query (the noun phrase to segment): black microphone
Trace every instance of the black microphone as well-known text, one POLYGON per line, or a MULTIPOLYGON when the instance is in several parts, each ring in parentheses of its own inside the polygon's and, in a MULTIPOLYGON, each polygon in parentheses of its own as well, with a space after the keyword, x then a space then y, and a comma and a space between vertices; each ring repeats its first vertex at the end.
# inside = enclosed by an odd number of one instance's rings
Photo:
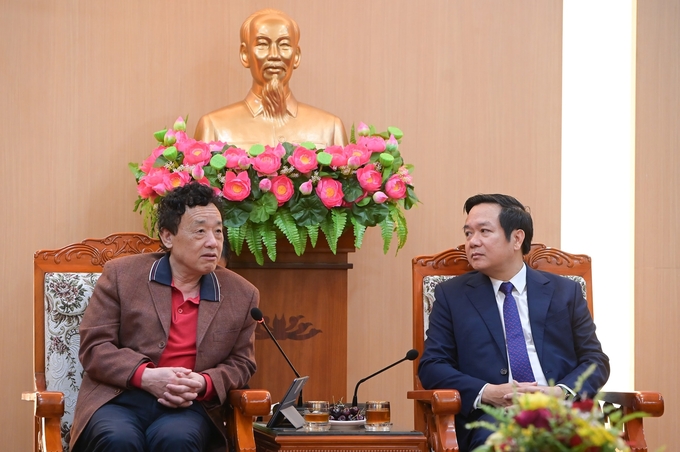
MULTIPOLYGON (((266 331, 277 347, 278 349, 285 359, 297 378, 302 378, 298 372, 295 368, 266 324, 264 318, 262 311, 258 307, 253 307, 250 312, 252 318, 264 327, 266 331)), ((303 405, 302 394, 301 390, 298 399, 298 405, 301 406, 303 405)), ((417 356, 417 350, 416 352, 416 358, 417 356)))
POLYGON ((417 349, 412 349, 407 352, 405 357, 390 365, 362 379, 356 384, 352 401, 352 407, 358 406, 357 399, 357 393, 359 385, 369 379, 381 373, 402 362, 406 360, 413 361, 420 355, 417 349))

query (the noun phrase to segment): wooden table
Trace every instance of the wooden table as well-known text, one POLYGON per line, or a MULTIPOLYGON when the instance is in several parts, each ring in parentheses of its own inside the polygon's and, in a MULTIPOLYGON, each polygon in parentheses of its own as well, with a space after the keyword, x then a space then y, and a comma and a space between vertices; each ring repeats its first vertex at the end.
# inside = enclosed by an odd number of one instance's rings
POLYGON ((265 425, 255 423, 254 432, 257 452, 297 451, 310 452, 322 451, 327 452, 338 451, 369 452, 383 451, 406 452, 427 452, 427 439, 420 431, 367 432, 363 429, 351 430, 331 430, 327 432, 306 432, 290 428, 276 429, 269 429, 265 425))

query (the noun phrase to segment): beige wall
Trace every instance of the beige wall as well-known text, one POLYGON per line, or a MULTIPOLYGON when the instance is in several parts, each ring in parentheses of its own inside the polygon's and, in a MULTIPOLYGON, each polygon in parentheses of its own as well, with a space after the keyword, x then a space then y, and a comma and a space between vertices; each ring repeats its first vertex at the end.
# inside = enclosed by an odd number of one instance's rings
MULTIPOLYGON (((31 388, 31 289, 33 252, 119 231, 142 231, 141 218, 131 210, 137 193, 126 163, 146 158, 154 144, 151 132, 171 124, 176 116, 189 114, 190 130, 202 113, 241 99, 249 87, 249 73, 237 62, 238 26, 252 12, 264 6, 278 7, 296 18, 302 30, 302 62, 291 83, 298 99, 336 113, 348 127, 361 120, 383 129, 394 124, 406 132, 401 149, 406 160, 416 165, 415 182, 422 204, 407 214, 410 232, 408 243, 399 254, 382 255, 379 233, 370 231, 361 250, 351 257, 355 269, 350 272, 348 395, 357 380, 402 357, 411 346, 410 293, 410 258, 462 243, 462 203, 467 196, 480 192, 512 193, 532 207, 537 227, 535 240, 560 245, 561 1, 518 0, 513 2, 473 1, 348 0, 337 2, 294 0, 282 1, 121 1, 115 2, 16 0, 5 3, 0 19, 0 87, 1 177, 4 189, 5 234, 0 238, 0 282, 5 286, 0 321, 0 358, 6 367, 0 418, 7 450, 29 450, 32 407, 19 401, 20 392, 31 388)), ((360 386, 361 397, 384 397, 394 402, 397 424, 412 425, 412 404, 404 398, 411 385, 411 367, 406 363, 360 386)), ((669 241, 676 227, 668 213, 669 241)))
POLYGON ((680 76, 680 4, 677 0, 638 1, 637 20, 636 170, 635 265, 635 338, 635 388, 661 391, 665 399, 666 412, 660 420, 647 421, 646 431, 655 441, 655 445, 666 444, 668 451, 676 450, 680 437, 676 426, 680 415, 680 388, 678 381, 680 358, 677 345, 680 341, 678 326, 680 318, 680 194, 680 76))

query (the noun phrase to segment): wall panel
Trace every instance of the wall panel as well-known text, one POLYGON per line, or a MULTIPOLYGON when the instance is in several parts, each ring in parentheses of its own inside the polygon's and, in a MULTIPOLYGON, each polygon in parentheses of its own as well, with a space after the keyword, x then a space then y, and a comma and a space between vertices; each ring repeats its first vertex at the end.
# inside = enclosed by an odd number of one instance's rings
MULTIPOLYGON (((260 7, 273 6, 290 13, 302 27, 302 63, 291 83, 298 99, 336 113, 349 129, 353 122, 364 121, 382 129, 392 124, 405 130, 402 151, 406 160, 416 165, 415 182, 422 204, 407 214, 410 234, 406 247, 395 256, 394 251, 384 256, 379 233, 370 231, 361 250, 353 255, 354 270, 350 271, 348 395, 357 380, 401 357, 411 347, 410 292, 410 258, 419 254, 431 253, 462 243, 462 203, 468 196, 480 192, 508 192, 532 207, 537 227, 536 240, 559 246, 561 1, 472 1, 347 0, 342 2, 213 0, 189 2, 152 0, 111 2, 16 0, 5 2, 0 19, 0 98, 4 107, 0 113, 0 179, 4 188, 5 233, 0 239, 0 282, 5 286, 0 323, 0 360, 11 366, 1 393, 5 406, 0 415, 7 450, 30 450, 31 407, 19 401, 20 392, 31 388, 31 256, 35 250, 58 247, 90 237, 100 237, 115 231, 142 231, 141 218, 131 210, 136 194, 127 162, 143 160, 155 145, 151 133, 172 123, 176 116, 188 114, 191 130, 201 114, 243 98, 250 84, 249 73, 238 63, 238 29, 243 19, 260 7)), ((404 364, 362 385, 359 398, 380 397, 393 401, 398 425, 412 425, 412 404, 404 398, 411 385, 411 367, 404 364)))
POLYGON ((635 278, 635 338, 635 372, 636 388, 661 391, 665 400, 666 411, 662 419, 646 421, 646 431, 653 441, 651 450, 665 444, 668 451, 677 449, 680 438, 680 433, 675 427, 680 416, 680 389, 677 376, 680 371, 680 363, 677 347, 680 337, 677 326, 680 319, 680 186, 678 179, 680 167, 680 52, 680 4, 675 0, 639 1, 637 5, 636 176, 635 253, 636 257, 635 278))

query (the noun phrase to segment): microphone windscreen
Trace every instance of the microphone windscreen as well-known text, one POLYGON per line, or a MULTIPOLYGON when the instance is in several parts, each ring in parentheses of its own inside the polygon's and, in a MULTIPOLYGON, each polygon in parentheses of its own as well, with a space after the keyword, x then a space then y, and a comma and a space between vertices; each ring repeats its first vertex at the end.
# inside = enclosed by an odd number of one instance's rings
POLYGON ((260 322, 263 318, 263 314, 261 310, 259 308, 255 307, 251 309, 250 314, 251 312, 251 317, 258 322, 260 322))
POLYGON ((412 349, 408 351, 405 358, 411 361, 415 360, 419 355, 419 354, 418 350, 414 349, 412 349))

